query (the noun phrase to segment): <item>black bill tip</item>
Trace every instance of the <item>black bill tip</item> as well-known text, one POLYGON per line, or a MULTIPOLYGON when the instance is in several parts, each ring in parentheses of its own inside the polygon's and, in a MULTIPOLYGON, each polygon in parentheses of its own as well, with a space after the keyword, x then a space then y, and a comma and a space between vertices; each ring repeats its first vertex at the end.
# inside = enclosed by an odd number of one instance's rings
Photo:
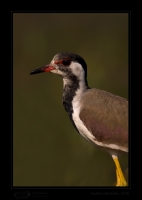
POLYGON ((32 75, 44 72, 42 69, 43 68, 38 68, 40 69, 36 69, 32 71, 31 71, 30 75, 32 75))

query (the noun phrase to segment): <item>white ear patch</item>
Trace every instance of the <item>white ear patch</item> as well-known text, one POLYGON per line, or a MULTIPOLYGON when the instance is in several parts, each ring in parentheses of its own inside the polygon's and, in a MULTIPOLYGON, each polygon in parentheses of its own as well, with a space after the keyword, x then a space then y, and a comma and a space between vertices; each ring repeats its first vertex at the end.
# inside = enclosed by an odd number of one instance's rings
POLYGON ((83 76, 84 78, 84 71, 81 65, 81 64, 74 62, 73 61, 69 67, 74 75, 75 75, 79 78, 82 79, 83 76))

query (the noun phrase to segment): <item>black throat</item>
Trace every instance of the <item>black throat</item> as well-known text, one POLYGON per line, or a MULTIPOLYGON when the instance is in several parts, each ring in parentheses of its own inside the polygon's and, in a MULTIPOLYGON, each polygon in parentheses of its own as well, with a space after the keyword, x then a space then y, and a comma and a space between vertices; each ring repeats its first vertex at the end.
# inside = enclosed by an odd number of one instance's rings
POLYGON ((81 82, 78 78, 78 77, 72 74, 71 74, 69 78, 70 79, 65 79, 63 78, 64 85, 63 90, 63 95, 62 102, 63 100, 63 105, 70 118, 72 122, 76 129, 76 127, 74 123, 72 118, 73 110, 73 103, 72 103, 74 98, 77 94, 77 91, 80 90, 82 92, 87 89, 89 89, 88 84, 86 79, 82 81, 84 82, 82 84, 81 82))
POLYGON ((73 74, 70 78, 70 80, 62 80, 64 81, 63 94, 63 105, 70 118, 71 119, 72 119, 73 107, 72 103, 73 99, 76 94, 76 91, 79 89, 80 85, 79 87, 79 82, 78 78, 74 75, 73 74))

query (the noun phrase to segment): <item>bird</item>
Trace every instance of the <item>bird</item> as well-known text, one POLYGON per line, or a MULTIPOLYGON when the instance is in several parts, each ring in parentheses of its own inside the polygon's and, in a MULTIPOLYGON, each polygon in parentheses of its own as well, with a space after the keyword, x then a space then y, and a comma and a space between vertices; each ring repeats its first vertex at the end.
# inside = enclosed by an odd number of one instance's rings
POLYGON ((87 75, 87 65, 84 59, 79 55, 74 53, 68 52, 60 52, 55 55, 49 64, 31 71, 30 75, 32 75, 44 72, 50 72, 59 75, 63 80, 63 89, 62 102, 66 112, 67 112, 72 123, 78 133, 95 146, 108 152, 111 156, 114 162, 116 169, 116 186, 120 186, 124 187, 128 185, 123 174, 119 160, 119 155, 123 152, 128 153, 128 100, 122 97, 118 96, 106 91, 95 88, 91 88, 88 86, 87 75))

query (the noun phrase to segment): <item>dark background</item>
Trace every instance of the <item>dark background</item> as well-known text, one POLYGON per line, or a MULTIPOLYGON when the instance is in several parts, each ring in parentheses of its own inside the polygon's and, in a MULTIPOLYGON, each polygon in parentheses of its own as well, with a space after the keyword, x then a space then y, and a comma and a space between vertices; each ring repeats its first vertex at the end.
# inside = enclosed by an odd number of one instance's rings
MULTIPOLYGON (((111 92, 128 99, 128 13, 14 13, 13 16, 13 186, 110 186, 115 185, 116 180, 115 167, 113 160, 109 154, 93 146, 83 139, 76 131, 72 125, 62 105, 62 80, 60 77, 50 73, 44 73, 32 76, 29 75, 33 69, 41 67, 50 62, 55 54, 64 51, 76 53, 84 58, 88 66, 88 82, 90 87, 94 87, 111 92)), ((127 180, 127 169, 128 165, 127 156, 125 155, 120 157, 121 164, 127 180)))

